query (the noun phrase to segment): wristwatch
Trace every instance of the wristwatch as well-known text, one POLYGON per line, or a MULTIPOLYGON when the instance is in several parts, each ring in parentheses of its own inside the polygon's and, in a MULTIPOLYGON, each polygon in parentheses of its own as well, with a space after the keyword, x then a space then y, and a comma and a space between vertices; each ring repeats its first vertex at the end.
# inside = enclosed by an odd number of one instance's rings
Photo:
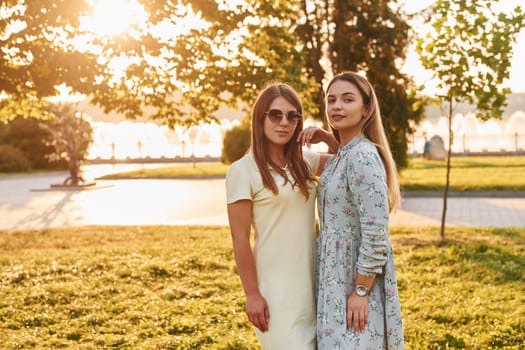
POLYGON ((356 295, 363 297, 367 295, 369 291, 367 287, 363 285, 356 285, 355 288, 356 295))

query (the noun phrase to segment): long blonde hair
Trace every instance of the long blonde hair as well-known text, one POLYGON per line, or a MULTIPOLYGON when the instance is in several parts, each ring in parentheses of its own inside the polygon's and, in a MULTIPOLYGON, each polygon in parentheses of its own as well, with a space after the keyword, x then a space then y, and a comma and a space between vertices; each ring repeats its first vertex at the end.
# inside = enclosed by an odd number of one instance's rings
MULTIPOLYGON (((392 155, 388 140, 382 123, 380 110, 376 95, 373 87, 367 79, 358 73, 350 71, 344 71, 334 76, 325 90, 328 91, 332 84, 337 81, 345 81, 350 83, 357 88, 361 96, 366 107, 366 113, 359 126, 361 133, 376 146, 386 172, 388 193, 389 208, 391 212, 395 211, 399 205, 401 197, 397 173, 396 165, 392 155)), ((338 131, 330 126, 332 132, 338 141, 340 140, 338 131)), ((325 112, 325 116, 328 122, 328 117, 325 112)))
MULTIPOLYGON (((283 97, 295 107, 298 112, 302 115, 302 104, 298 95, 293 88, 286 84, 278 82, 270 82, 266 86, 260 93, 256 100, 252 110, 252 132, 251 143, 254 157, 263 181, 264 186, 269 189, 276 195, 278 192, 278 188, 272 175, 268 167, 271 167, 287 181, 289 181, 288 177, 285 171, 271 160, 268 149, 268 141, 264 133, 264 124, 267 112, 272 102, 278 97, 283 97)), ((286 144, 284 149, 285 155, 293 181, 292 186, 297 185, 307 200, 309 196, 308 182, 315 180, 310 168, 304 160, 303 157, 301 144, 296 141, 299 133, 303 127, 303 119, 301 118, 298 122, 295 128, 294 133, 290 141, 286 144)))

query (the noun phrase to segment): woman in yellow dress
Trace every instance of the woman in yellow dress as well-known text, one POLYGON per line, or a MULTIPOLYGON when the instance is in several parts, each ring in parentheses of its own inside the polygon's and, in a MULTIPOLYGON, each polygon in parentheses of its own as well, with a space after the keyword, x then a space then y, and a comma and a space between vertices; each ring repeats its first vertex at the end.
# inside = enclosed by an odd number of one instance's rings
MULTIPOLYGON (((272 83, 262 90, 253 106, 251 147, 246 155, 231 165, 226 176, 227 208, 236 264, 246 297, 246 313, 264 350, 296 350, 316 350, 316 315, 314 294, 315 268, 315 202, 317 186, 315 176, 320 174, 327 156, 303 150, 297 139, 303 127, 302 104, 296 92, 288 84, 272 83), (250 246, 250 234, 252 226, 254 233, 254 246, 250 246)), ((323 141, 332 147, 333 138, 323 141)))

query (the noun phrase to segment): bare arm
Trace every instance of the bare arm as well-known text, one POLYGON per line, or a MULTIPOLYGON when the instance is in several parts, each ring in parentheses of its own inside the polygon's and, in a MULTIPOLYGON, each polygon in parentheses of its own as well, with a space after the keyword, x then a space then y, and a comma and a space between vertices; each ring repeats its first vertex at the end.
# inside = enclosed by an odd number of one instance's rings
POLYGON ((306 128, 299 133, 297 141, 303 145, 310 144, 317 144, 323 142, 327 145, 329 149, 329 153, 333 154, 337 152, 339 146, 339 142, 338 142, 333 134, 322 128, 311 126, 306 128))
POLYGON ((326 162, 331 156, 331 154, 337 153, 339 143, 333 134, 323 129, 318 127, 310 126, 301 131, 298 136, 298 142, 302 144, 303 146, 307 144, 317 144, 323 142, 328 146, 329 150, 329 154, 321 153, 320 164, 319 169, 315 175, 319 176, 322 172, 324 168, 326 162))
POLYGON ((246 311, 249 319, 252 324, 259 329, 264 332, 268 330, 269 318, 269 309, 266 301, 259 291, 255 261, 250 243, 250 232, 252 217, 252 202, 249 200, 241 200, 227 205, 228 215, 237 270, 241 280, 246 297, 246 311))

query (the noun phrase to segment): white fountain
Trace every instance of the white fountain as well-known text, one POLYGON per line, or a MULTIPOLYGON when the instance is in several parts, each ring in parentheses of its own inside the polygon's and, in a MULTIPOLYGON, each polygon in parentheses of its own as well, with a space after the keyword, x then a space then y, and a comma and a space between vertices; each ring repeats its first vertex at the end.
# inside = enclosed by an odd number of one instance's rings
MULTIPOLYGON (((219 158, 221 154, 223 137, 225 132, 232 127, 239 124, 238 120, 223 119, 218 122, 185 128, 178 126, 173 130, 169 130, 167 126, 160 126, 152 122, 140 122, 122 121, 118 123, 100 122, 92 122, 94 133, 94 141, 89 153, 88 159, 102 159, 153 158, 160 159, 165 158, 210 157, 219 158)), ((453 153, 509 153, 525 151, 525 111, 516 111, 506 120, 491 120, 484 122, 476 118, 474 114, 464 114, 459 113, 453 116, 453 127, 454 137, 452 148, 453 153)), ((427 120, 423 121, 409 140, 408 149, 411 155, 417 156, 423 152, 425 142, 435 135, 439 135, 445 142, 445 147, 448 147, 448 122, 446 117, 441 117, 434 122, 427 120)), ((321 124, 310 120, 306 120, 304 126, 321 124)), ((311 146, 312 150, 324 151, 326 149, 321 146, 311 146)))
MULTIPOLYGON (((459 113, 454 115, 452 121, 453 139, 452 148, 452 152, 469 154, 474 153, 508 153, 525 152, 525 113, 522 111, 516 111, 506 120, 496 120, 480 121, 472 112, 465 115, 459 113)), ((424 121, 417 127, 417 131, 412 136, 408 148, 412 155, 420 155, 423 151, 425 142, 435 135, 440 136, 445 142, 445 147, 448 148, 448 121, 446 117, 440 117, 437 121, 433 123, 428 120, 424 121)))

